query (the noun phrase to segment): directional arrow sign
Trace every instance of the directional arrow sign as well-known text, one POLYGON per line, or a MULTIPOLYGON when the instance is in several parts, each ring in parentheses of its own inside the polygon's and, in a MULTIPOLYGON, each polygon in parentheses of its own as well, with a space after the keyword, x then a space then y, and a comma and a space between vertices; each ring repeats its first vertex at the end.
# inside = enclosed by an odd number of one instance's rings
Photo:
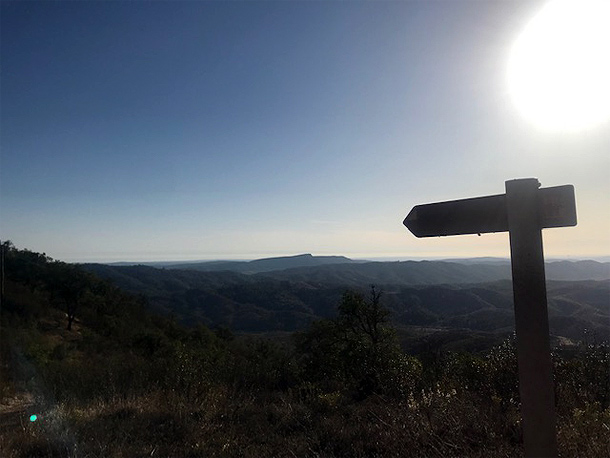
MULTIPOLYGON (((416 237, 425 237, 504 232, 509 230, 506 202, 506 194, 488 196, 420 205, 415 206, 409 213, 403 223, 416 237)), ((574 187, 570 185, 537 189, 539 224, 540 228, 575 226, 577 222, 574 192, 574 187)))
POLYGON ((569 185, 539 189, 539 180, 532 178, 506 181, 506 194, 443 202, 415 206, 402 223, 417 237, 427 237, 509 231, 510 240, 518 363, 525 457, 556 457, 558 453, 556 439, 554 394, 550 348, 547 303, 541 230, 548 227, 576 226, 576 211, 573 185, 569 185))

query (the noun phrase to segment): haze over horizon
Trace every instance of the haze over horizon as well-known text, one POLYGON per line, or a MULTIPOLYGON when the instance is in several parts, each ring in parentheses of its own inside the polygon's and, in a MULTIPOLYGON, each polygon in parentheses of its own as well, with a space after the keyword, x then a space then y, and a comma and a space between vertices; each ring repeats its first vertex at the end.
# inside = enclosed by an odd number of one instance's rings
MULTIPOLYGON (((94 260, 72 261, 75 263, 94 263, 124 265, 132 265, 143 264, 152 265, 161 264, 165 265, 180 264, 214 263, 233 262, 247 262, 274 259, 280 259, 293 258, 301 256, 326 257, 330 257, 345 258, 351 261, 364 262, 381 262, 432 261, 480 263, 493 262, 510 262, 510 257, 481 256, 475 257, 452 257, 434 256, 418 257, 414 256, 410 257, 406 256, 362 257, 356 257, 352 258, 336 254, 328 254, 320 255, 308 253, 302 253, 298 254, 289 254, 282 256, 245 258, 236 257, 228 258, 206 259, 193 258, 185 259, 145 260, 132 259, 114 260, 103 260, 105 259, 94 260)), ((544 262, 569 261, 585 261, 610 262, 610 256, 596 256, 586 257, 576 256, 550 257, 546 256, 544 262)))
MULTIPOLYGON (((535 125, 520 113, 508 92, 507 71, 511 48, 524 28, 547 1, 501 2, 257 2, 1 2, 1 67, 0 238, 67 262, 155 261, 207 259, 250 259, 306 253, 364 258, 430 258, 510 256, 507 233, 416 240, 401 223, 416 204, 503 193, 505 180, 536 176, 544 187, 574 184, 579 224, 575 227, 543 230, 546 258, 598 258, 610 255, 610 121, 581 130, 548 131, 535 125)), ((596 57, 608 62, 610 52, 596 57)))

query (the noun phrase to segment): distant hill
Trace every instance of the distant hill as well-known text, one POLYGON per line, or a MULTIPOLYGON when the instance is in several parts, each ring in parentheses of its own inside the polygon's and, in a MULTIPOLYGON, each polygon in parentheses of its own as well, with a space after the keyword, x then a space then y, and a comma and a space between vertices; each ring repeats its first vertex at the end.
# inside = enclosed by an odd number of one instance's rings
POLYGON ((230 271, 250 274, 303 267, 316 267, 324 265, 345 264, 357 263, 357 261, 341 256, 314 256, 310 254, 303 254, 294 256, 267 258, 250 261, 214 261, 195 263, 174 264, 165 266, 170 269, 185 269, 203 271, 230 271))
POLYGON ((369 262, 357 264, 338 264, 313 267, 303 267, 265 273, 260 275, 280 280, 298 281, 313 284, 335 285, 339 284, 352 287, 358 287, 371 284, 384 285, 423 285, 456 284, 490 282, 510 278, 510 265, 463 264, 439 261, 404 261, 400 262, 369 262))
POLYGON ((437 261, 451 262, 463 264, 506 264, 510 263, 510 258, 494 257, 474 257, 472 258, 454 258, 440 259, 437 261))
MULTIPOLYGON (((342 256, 314 256, 310 254, 259 259, 251 261, 229 261, 225 260, 209 261, 131 263, 127 262, 103 264, 112 267, 152 267, 160 269, 185 270, 204 272, 232 272, 250 275, 263 274, 278 279, 328 284, 359 285, 372 283, 379 284, 403 284, 407 285, 430 284, 458 284, 494 281, 511 278, 510 259, 489 257, 451 259, 428 261, 377 261, 355 260, 342 256)), ((546 262, 546 280, 558 280, 573 281, 610 279, 610 262, 553 260, 546 262)))
POLYGON ((102 264, 82 264, 81 267, 101 277, 111 281, 117 286, 129 291, 147 295, 164 294, 168 292, 196 288, 212 288, 240 283, 247 283, 254 280, 250 277, 239 273, 222 271, 218 272, 202 272, 187 270, 169 270, 140 265, 134 266, 114 266, 102 264))
MULTIPOLYGON (((380 286, 384 293, 384 304, 392 313, 392 319, 397 326, 418 326, 434 329, 450 329, 476 332, 499 333, 511 332, 514 327, 510 265, 466 264, 434 261, 331 264, 271 271, 248 275, 237 272, 228 272, 163 269, 141 266, 122 267, 94 264, 82 265, 86 269, 112 281, 118 286, 134 293, 144 295, 153 309, 174 315, 185 323, 194 324, 200 322, 210 326, 227 326, 235 331, 252 332, 293 331, 303 329, 313 320, 334 315, 342 294, 348 289, 366 290, 371 283, 380 286)), ((610 280, 594 281, 608 271, 608 264, 584 261, 547 263, 548 277, 559 276, 573 281, 548 281, 550 325, 553 334, 570 338, 582 338, 585 328, 603 337, 610 335, 610 280)), ((269 260, 267 267, 274 266, 274 260, 269 260)))
POLYGON ((344 263, 356 263, 364 261, 358 261, 342 256, 314 256, 310 254, 298 254, 300 255, 266 258, 249 261, 216 260, 210 261, 164 261, 142 262, 121 262, 105 263, 105 265, 122 267, 131 266, 144 266, 160 268, 187 270, 210 271, 230 271, 250 274, 299 267, 312 267, 322 265, 344 263))
POLYGON ((599 262, 590 260, 574 261, 567 261, 554 261, 546 263, 546 277, 550 280, 566 280, 570 281, 581 280, 603 280, 610 279, 610 262, 599 262))
MULTIPOLYGON (((453 285, 485 283, 511 279, 510 263, 479 264, 438 261, 367 262, 352 261, 343 257, 316 257, 309 255, 300 255, 295 257, 273 258, 247 262, 229 262, 235 265, 233 269, 227 269, 224 261, 203 263, 198 269, 188 268, 179 269, 176 265, 163 268, 155 268, 148 266, 117 266, 102 264, 84 264, 85 268, 131 291, 156 292, 183 288, 205 288, 273 279, 274 280, 304 283, 314 286, 329 285, 353 288, 372 284, 381 285, 399 285, 408 286, 449 284, 453 285), (285 266, 309 264, 317 265, 287 268, 285 266)), ((554 261, 546 264, 547 280, 577 281, 610 279, 610 263, 601 263, 594 261, 554 261)))
MULTIPOLYGON (((512 279, 510 262, 484 263, 479 264, 439 261, 404 261, 402 262, 371 262, 355 264, 338 264, 313 267, 303 267, 265 273, 265 276, 277 279, 306 282, 316 284, 339 284, 351 286, 360 286, 373 283, 379 285, 424 285, 480 283, 512 279)), ((546 280, 582 281, 587 280, 603 280, 610 279, 610 263, 602 263, 594 261, 557 261, 546 263, 546 280)))

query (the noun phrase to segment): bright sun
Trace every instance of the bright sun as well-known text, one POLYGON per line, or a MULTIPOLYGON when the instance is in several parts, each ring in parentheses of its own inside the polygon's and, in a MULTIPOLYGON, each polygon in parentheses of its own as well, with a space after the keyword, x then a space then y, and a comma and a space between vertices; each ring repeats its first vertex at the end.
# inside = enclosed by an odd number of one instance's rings
POLYGON ((610 119, 610 0, 555 0, 547 4, 529 23, 518 38, 511 52, 508 69, 508 81, 511 94, 519 110, 523 116, 544 130, 577 131, 593 127, 610 119))

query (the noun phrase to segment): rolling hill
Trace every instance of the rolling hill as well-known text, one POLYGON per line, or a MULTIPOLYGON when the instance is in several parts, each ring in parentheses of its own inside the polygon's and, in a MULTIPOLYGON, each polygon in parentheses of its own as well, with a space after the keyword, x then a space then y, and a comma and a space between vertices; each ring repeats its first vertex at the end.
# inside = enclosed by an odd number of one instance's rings
MULTIPOLYGON (((204 271, 154 268, 145 266, 114 266, 90 264, 82 266, 131 292, 145 296, 150 306, 155 310, 174 315, 184 323, 191 324, 201 322, 209 326, 226 326, 237 332, 262 332, 295 331, 305 328, 311 321, 333 315, 343 293, 348 289, 366 290, 373 283, 384 290, 384 304, 391 312, 395 326, 491 333, 508 333, 514 328, 510 266, 499 264, 462 264, 453 262, 419 261, 332 264, 294 268, 249 274, 226 271, 204 271)), ((610 280, 603 278, 609 267, 607 263, 562 261, 547 263, 550 327, 553 334, 573 339, 582 338, 585 329, 604 338, 610 335, 610 280)), ((279 259, 263 263, 268 269, 273 265, 285 265, 279 259)))
POLYGON ((302 254, 293 256, 268 258, 261 259, 250 261, 213 261, 197 263, 173 264, 166 266, 170 269, 185 269, 203 271, 230 271, 251 274, 295 268, 306 267, 316 267, 331 264, 349 264, 358 262, 343 256, 314 256, 310 254, 302 254))

